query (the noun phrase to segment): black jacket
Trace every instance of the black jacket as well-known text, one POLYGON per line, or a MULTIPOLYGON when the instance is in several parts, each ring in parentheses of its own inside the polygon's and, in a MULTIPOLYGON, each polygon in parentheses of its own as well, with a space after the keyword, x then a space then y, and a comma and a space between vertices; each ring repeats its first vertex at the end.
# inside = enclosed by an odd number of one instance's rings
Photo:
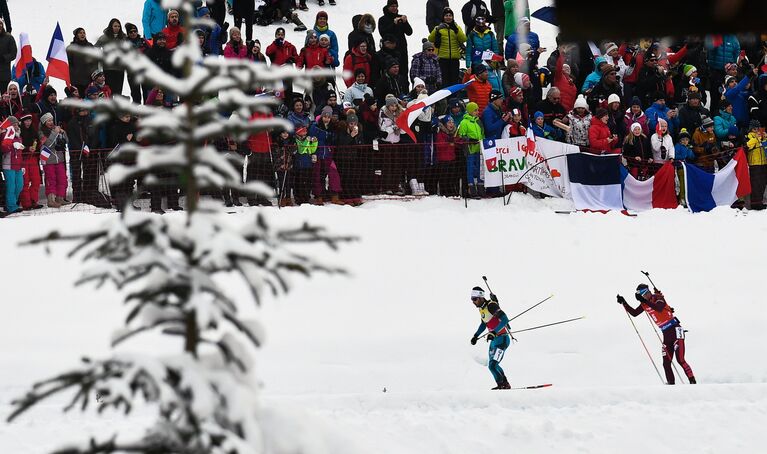
MULTIPOLYGON (((0 33, 0 80, 7 82, 11 80, 10 65, 15 60, 17 51, 17 45, 12 35, 8 32, 0 33)), ((1 87, 3 93, 7 89, 5 86, 1 87)))
MULTIPOLYGON (((67 54, 70 70, 70 79, 72 84, 76 86, 87 86, 91 81, 91 73, 98 68, 98 62, 87 59, 85 56, 79 54, 74 51, 77 47, 93 47, 93 44, 87 41, 79 42, 75 38, 67 48, 67 54)), ((85 96, 85 93, 81 93, 81 96, 85 96)))
POLYGON ((449 0, 427 0, 426 7, 426 23, 428 32, 430 32, 438 25, 442 22, 443 11, 445 7, 449 6, 449 0))

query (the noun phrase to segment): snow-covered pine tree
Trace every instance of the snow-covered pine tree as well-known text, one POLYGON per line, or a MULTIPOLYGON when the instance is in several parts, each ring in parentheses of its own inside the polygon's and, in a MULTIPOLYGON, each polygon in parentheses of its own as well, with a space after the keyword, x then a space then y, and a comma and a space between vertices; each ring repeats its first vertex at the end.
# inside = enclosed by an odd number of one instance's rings
POLYGON ((291 275, 312 276, 318 272, 343 273, 341 269, 323 263, 305 252, 308 243, 320 243, 334 250, 348 238, 328 234, 321 228, 305 224, 293 227, 271 227, 263 212, 244 226, 222 211, 219 203, 195 197, 200 190, 230 187, 242 191, 264 189, 243 184, 236 170, 209 144, 219 136, 243 136, 263 130, 290 127, 281 119, 250 120, 252 112, 265 111, 277 101, 272 96, 251 96, 252 91, 279 87, 283 80, 307 78, 313 74, 286 69, 265 67, 248 61, 202 58, 192 31, 197 25, 191 0, 163 0, 164 8, 178 8, 187 31, 184 41, 172 58, 179 76, 164 73, 141 54, 126 45, 85 52, 111 66, 125 67, 141 82, 153 84, 179 96, 181 103, 173 109, 136 105, 119 98, 81 105, 96 111, 102 119, 128 112, 139 118, 139 138, 155 145, 124 145, 117 153, 118 158, 133 154, 136 163, 112 165, 108 175, 113 182, 137 175, 150 184, 176 174, 185 186, 187 197, 185 215, 163 216, 128 209, 102 227, 89 232, 68 234, 57 231, 26 243, 75 242, 69 256, 80 258, 89 265, 77 283, 114 284, 123 294, 127 312, 124 326, 112 335, 113 348, 136 336, 157 332, 180 339, 180 354, 168 356, 115 352, 108 359, 85 359, 79 367, 34 385, 25 395, 15 401, 9 422, 48 397, 67 391, 74 394, 66 410, 97 405, 99 412, 112 407, 128 412, 143 403, 157 410, 156 420, 143 436, 130 440, 118 433, 62 448, 56 452, 73 454, 117 452, 246 454, 263 452, 266 444, 258 418, 257 397, 251 358, 264 333, 256 319, 242 319, 243 299, 259 304, 265 292, 276 296, 290 290, 291 275), (252 294, 235 295, 219 281, 222 275, 239 275, 252 294), (227 118, 220 113, 229 111, 235 113, 227 118))

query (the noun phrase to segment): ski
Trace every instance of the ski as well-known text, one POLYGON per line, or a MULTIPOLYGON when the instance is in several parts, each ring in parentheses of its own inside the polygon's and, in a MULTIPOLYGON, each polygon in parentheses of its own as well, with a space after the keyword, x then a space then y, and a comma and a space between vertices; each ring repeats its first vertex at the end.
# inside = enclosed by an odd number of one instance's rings
POLYGON ((545 383, 547 384, 541 384, 528 386, 516 387, 508 388, 511 390, 535 389, 539 389, 553 386, 553 384, 549 383, 545 383))

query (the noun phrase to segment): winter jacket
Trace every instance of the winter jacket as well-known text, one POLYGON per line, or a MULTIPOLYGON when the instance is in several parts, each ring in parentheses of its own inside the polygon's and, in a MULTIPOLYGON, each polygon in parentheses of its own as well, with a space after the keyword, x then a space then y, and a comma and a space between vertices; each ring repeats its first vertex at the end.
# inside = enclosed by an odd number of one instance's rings
POLYGON ((365 14, 363 15, 357 15, 352 18, 353 31, 349 33, 348 38, 347 48, 352 49, 356 47, 361 43, 364 42, 368 45, 367 52, 373 56, 376 54, 376 39, 372 36, 376 29, 376 23, 374 17, 370 14, 365 14), (365 30, 365 24, 370 24, 370 31, 365 30))
POLYGON ((660 74, 657 66, 653 68, 649 66, 643 66, 639 73, 639 76, 636 84, 635 95, 639 97, 643 104, 643 107, 647 107, 654 102, 653 95, 657 92, 666 93, 666 86, 665 79, 660 74))
POLYGON ((718 116, 714 117, 714 132, 718 140, 722 141, 727 139, 729 135, 733 135, 737 136, 739 132, 737 126, 737 120, 733 115, 721 109, 718 116))
POLYGON ((362 55, 359 50, 359 46, 351 50, 344 58, 343 70, 350 72, 350 76, 344 79, 345 82, 348 88, 355 82, 354 74, 358 68, 364 69, 366 76, 366 82, 371 85, 372 69, 372 55, 367 53, 362 55))
POLYGON ((485 129, 485 138, 490 139, 500 139, 504 128, 507 123, 501 116, 505 113, 491 104, 482 112, 482 123, 485 129))
MULTIPOLYGON (((517 41, 518 37, 516 30, 508 36, 505 47, 504 53, 505 59, 516 59, 518 52, 518 45, 517 41)), ((537 33, 530 31, 525 41, 531 46, 530 50, 536 52, 540 47, 540 40, 537 33)), ((525 59, 526 59, 526 56, 521 56, 525 59)))
POLYGON ((311 123, 311 120, 307 112, 303 112, 303 111, 299 114, 293 111, 288 113, 287 120, 291 122, 295 129, 303 127, 309 127, 311 123))
POLYGON ((592 117, 588 133, 589 143, 589 147, 592 152, 611 153, 619 153, 615 148, 618 142, 617 138, 610 139, 611 133, 609 128, 606 124, 596 117, 592 117))
POLYGON ((598 84, 594 86, 590 93, 588 93, 586 97, 590 110, 594 113, 598 107, 607 108, 607 100, 611 94, 616 94, 621 100, 623 97, 623 92, 620 84, 608 85, 604 77, 603 77, 598 84))
POLYGON ((425 52, 419 52, 414 55, 412 61, 410 69, 410 77, 412 82, 417 77, 421 78, 426 83, 426 87, 429 93, 434 93, 438 87, 442 87, 442 78, 441 71, 438 59, 436 55, 425 52))
POLYGON ((505 127, 501 138, 520 137, 526 136, 526 129, 521 122, 515 122, 513 121, 505 127))
MULTIPOLYGON (((111 24, 116 20, 114 19, 110 21, 110 26, 109 26, 103 30, 103 34, 99 37, 95 44, 95 46, 103 49, 107 44, 112 43, 118 43, 123 41, 127 38, 125 34, 121 28, 120 32, 116 36, 111 29, 111 24)), ((102 69, 107 70, 119 69, 104 63, 102 69)))
POLYGON ((402 17, 402 14, 394 14, 388 11, 388 6, 383 6, 382 10, 383 14, 378 20, 378 29, 379 33, 382 37, 388 34, 393 35, 397 41, 397 47, 405 58, 409 56, 406 36, 411 36, 413 33, 413 29, 409 21, 409 17, 407 22, 400 22, 395 24, 394 19, 402 17))
POLYGON ((436 136, 435 142, 437 162, 452 162, 456 160, 456 139, 455 134, 448 133, 446 129, 440 126, 440 129, 436 136))
POLYGON ((535 111, 539 111, 544 114, 544 119, 547 125, 551 125, 554 119, 562 121, 561 120, 567 116, 567 112, 564 107, 560 102, 556 104, 547 99, 543 99, 542 101, 538 103, 535 107, 535 111))
POLYGON ((723 71, 726 63, 736 63, 741 49, 738 39, 735 35, 726 34, 724 35, 708 35, 705 39, 705 44, 707 52, 707 58, 708 68, 723 71))
POLYGON ((384 106, 387 94, 391 94, 398 98, 398 99, 409 91, 407 81, 400 75, 394 77, 388 74, 387 74, 381 78, 376 85, 374 91, 374 95, 379 107, 384 106))
POLYGON ((671 119, 668 118, 669 107, 660 104, 656 102, 651 105, 645 112, 648 120, 648 127, 651 132, 655 130, 659 119, 667 120, 668 126, 668 133, 674 137, 679 130, 679 119, 678 115, 671 119))
POLYGON ((713 168, 714 159, 710 157, 713 148, 717 146, 716 136, 714 132, 709 133, 701 128, 695 130, 692 137, 693 151, 696 156, 696 164, 703 168, 709 169, 713 168))
POLYGON ((585 93, 591 89, 599 83, 602 77, 602 73, 598 68, 601 63, 606 61, 603 57, 599 56, 594 61, 594 69, 586 78, 583 84, 581 89, 581 93, 585 93))
POLYGON ((172 50, 179 46, 183 41, 185 31, 183 27, 179 25, 172 26, 166 25, 162 30, 166 37, 166 45, 168 49, 172 50))
POLYGON ((746 136, 747 157, 749 166, 762 166, 767 165, 767 156, 765 156, 765 144, 767 141, 767 137, 759 135, 753 132, 749 132, 746 136))
MULTIPOLYGON (((489 95, 492 90, 492 86, 489 81, 481 82, 476 80, 465 88, 470 101, 477 103, 478 104, 480 116, 489 102, 489 95)), ((463 83, 468 82, 473 77, 468 71, 464 74, 463 83)))
POLYGON ((172 58, 172 52, 166 47, 162 47, 155 45, 145 51, 145 56, 147 57, 162 70, 168 74, 175 75, 179 72, 177 70, 173 65, 171 60, 172 58))
POLYGON ((298 55, 296 48, 292 43, 285 41, 279 43, 275 40, 266 48, 266 55, 270 60, 271 64, 280 66, 288 64, 292 64, 297 61, 298 55))
POLYGON ((65 153, 68 140, 66 133, 62 130, 58 135, 54 130, 41 126, 39 133, 39 144, 46 147, 51 151, 51 155, 44 164, 49 165, 61 163, 65 163, 65 153))
POLYGON ((238 42, 232 41, 230 40, 225 46, 223 54, 225 58, 244 59, 248 59, 247 46, 242 41, 238 42))
POLYGON ((383 140, 388 143, 399 143, 400 139, 401 131, 394 120, 385 114, 385 108, 381 108, 379 112, 378 121, 378 127, 381 132, 387 134, 383 140))
POLYGON ((468 143, 468 154, 475 154, 479 153, 481 148, 480 143, 485 138, 479 119, 469 114, 465 114, 458 127, 457 135, 467 141, 476 143, 468 143))
POLYGON ((293 168, 301 170, 311 169, 313 166, 312 156, 317 152, 317 141, 307 136, 306 138, 302 139, 296 138, 296 154, 293 168))
POLYGON ((695 109, 687 104, 678 109, 679 125, 680 130, 683 128, 689 131, 693 131, 702 125, 702 116, 704 115, 710 117, 710 113, 702 104, 695 109))
POLYGON ((632 161, 634 157, 639 157, 641 160, 646 161, 652 159, 653 155, 650 140, 646 135, 643 134, 638 137, 634 136, 633 143, 624 141, 622 151, 623 155, 628 161, 632 161))
MULTIPOLYGON (((98 62, 88 60, 84 56, 74 52, 74 50, 79 46, 86 48, 93 47, 93 44, 87 41, 79 42, 75 38, 69 46, 67 46, 67 55, 70 71, 70 80, 73 85, 78 86, 87 86, 91 81, 91 73, 98 68, 98 62)), ((86 94, 82 93, 83 97, 86 94)))
POLYGON ((319 26, 315 25, 313 30, 317 33, 318 37, 324 34, 330 38, 330 45, 328 51, 332 59, 330 66, 335 67, 333 68, 340 66, 339 53, 339 48, 337 35, 331 30, 327 26, 323 31, 319 26))
POLYGON ((749 115, 747 101, 750 94, 749 90, 747 86, 750 81, 750 77, 743 77, 739 83, 734 87, 726 90, 724 94, 725 98, 733 105, 733 114, 738 122, 745 124, 749 119, 749 115))
POLYGON ((489 27, 481 32, 474 29, 470 32, 467 38, 466 51, 466 64, 468 68, 473 64, 483 62, 482 57, 483 51, 492 50, 495 54, 499 54, 498 42, 494 34, 489 27))
POLYGON ((673 141, 669 133, 660 136, 656 133, 650 137, 652 152, 653 150, 653 160, 656 162, 663 162, 674 159, 675 153, 675 149, 673 141), (662 146, 665 150, 665 159, 663 156, 663 151, 662 146))
POLYGON ((301 49, 301 50, 296 61, 296 67, 299 68, 311 69, 317 67, 329 67, 332 63, 332 57, 329 52, 328 48, 324 48, 315 43, 314 45, 308 45, 301 49))
POLYGON ((448 60, 457 60, 461 58, 461 51, 462 47, 467 40, 467 37, 464 31, 457 23, 453 22, 451 25, 441 23, 432 30, 427 39, 437 47, 437 54, 438 58, 448 60))
POLYGON ((757 77, 756 85, 753 89, 754 93, 750 96, 748 101, 749 109, 749 113, 751 118, 759 121, 762 126, 767 126, 767 89, 764 88, 767 84, 767 74, 762 74, 757 77))
POLYGON ((335 129, 338 126, 331 121, 327 126, 321 121, 312 124, 309 128, 309 136, 317 138, 317 149, 316 154, 319 159, 332 159, 333 153, 333 149, 337 144, 337 137, 335 129))
POLYGON ((343 102, 348 102, 354 104, 354 100, 363 100, 366 94, 372 97, 373 93, 372 89, 366 84, 359 84, 355 82, 344 92, 343 102))
POLYGON ((167 13, 162 7, 160 0, 145 0, 142 18, 143 30, 144 37, 147 39, 152 39, 155 34, 162 31, 167 22, 167 13))
POLYGON ((560 53, 560 54, 556 61, 556 67, 553 80, 552 85, 560 90, 561 97, 560 102, 566 112, 572 110, 577 96, 577 88, 572 78, 567 76, 562 70, 562 65, 564 65, 565 55, 560 53))
POLYGON ((213 55, 217 56, 223 54, 222 49, 226 43, 226 35, 218 24, 216 24, 212 27, 200 26, 199 29, 203 31, 205 38, 202 46, 204 55, 213 55))
POLYGON ((13 139, 3 139, 1 144, 2 152, 2 166, 4 170, 21 170, 23 167, 23 160, 22 155, 23 145, 20 134, 16 134, 13 139))
POLYGON ((427 0, 426 5, 426 14, 425 21, 426 19, 427 30, 431 31, 442 22, 444 8, 449 5, 449 0, 427 0))
MULTIPOLYGON (((7 81, 11 79, 10 64, 15 60, 17 51, 17 46, 13 37, 8 31, 4 31, 0 36, 0 80, 7 81)), ((10 25, 6 23, 6 29, 10 31, 10 25)), ((2 90, 6 89, 2 86, 2 90)))
POLYGON ((626 127, 626 131, 630 132, 631 125, 635 122, 640 124, 642 128, 642 133, 649 137, 649 130, 648 119, 644 112, 640 111, 635 117, 630 108, 626 110, 624 117, 624 123, 626 127))
POLYGON ((559 129, 552 126, 544 122, 543 127, 539 126, 536 122, 533 122, 532 127, 532 131, 535 136, 551 140, 558 140, 559 129))
POLYGON ((504 86, 502 78, 502 71, 490 68, 488 70, 488 81, 493 89, 499 92, 503 95, 504 99, 508 94, 504 86))
POLYGON ((45 69, 40 62, 33 58, 33 62, 27 65, 28 71, 23 71, 21 77, 16 78, 15 73, 15 64, 11 68, 11 79, 17 82, 23 92, 28 82, 38 93, 46 75, 45 69), (27 79, 27 73, 30 77, 30 80, 27 79))
POLYGON ((593 116, 589 113, 582 117, 578 116, 572 110, 567 116, 569 121, 570 129, 566 136, 567 143, 580 146, 589 147, 589 130, 593 116))
POLYGON ((620 110, 616 110, 608 109, 608 120, 607 125, 611 132, 612 133, 618 135, 618 144, 622 143, 623 140, 628 132, 628 128, 624 122, 624 113, 620 110))
POLYGON ((676 143, 674 146, 674 160, 681 161, 694 161, 695 155, 691 147, 683 145, 682 143, 676 143))

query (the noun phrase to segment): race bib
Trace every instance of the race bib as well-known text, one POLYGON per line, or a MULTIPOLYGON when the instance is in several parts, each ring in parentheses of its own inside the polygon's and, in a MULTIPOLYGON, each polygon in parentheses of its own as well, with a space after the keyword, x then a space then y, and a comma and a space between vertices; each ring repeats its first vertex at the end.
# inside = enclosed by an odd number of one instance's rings
POLYGON ((684 339, 684 330, 682 327, 678 326, 675 328, 676 332, 676 338, 677 340, 684 339))
POLYGON ((493 352, 492 359, 497 362, 501 362, 502 359, 505 351, 502 349, 498 348, 493 352))

